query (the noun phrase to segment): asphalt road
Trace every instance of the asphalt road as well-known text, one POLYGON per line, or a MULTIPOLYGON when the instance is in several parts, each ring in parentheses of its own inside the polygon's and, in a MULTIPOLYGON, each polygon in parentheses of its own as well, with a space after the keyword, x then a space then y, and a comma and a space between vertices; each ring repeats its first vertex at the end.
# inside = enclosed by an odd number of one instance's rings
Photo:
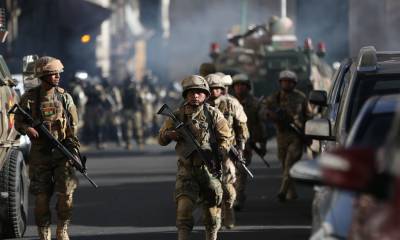
MULTIPOLYGON (((175 216, 175 206, 173 196, 176 167, 176 157, 172 146, 162 147, 155 145, 147 145, 143 151, 128 151, 114 147, 109 147, 104 150, 87 150, 89 174, 101 188, 93 189, 85 179, 80 178, 80 186, 76 192, 72 224, 70 228, 70 238, 77 240, 147 240, 160 239, 165 240, 176 239, 175 216)), ((310 231, 311 215, 311 202, 312 192, 310 186, 298 186, 300 198, 293 202, 279 203, 275 196, 279 186, 280 178, 280 169, 276 157, 275 143, 269 143, 269 151, 267 158, 272 166, 269 170, 256 156, 250 168, 256 177, 248 183, 248 196, 246 206, 242 211, 237 213, 237 225, 235 229, 229 230, 222 229, 218 239, 227 239, 236 240, 249 238, 253 240, 262 239, 278 240, 307 239, 310 231)), ((190 239, 205 239, 201 218, 201 210, 195 210, 195 217, 196 226, 190 239)), ((30 203, 29 225, 24 240, 37 239, 32 212, 32 199, 30 203)), ((55 223, 55 212, 53 218, 55 223)))

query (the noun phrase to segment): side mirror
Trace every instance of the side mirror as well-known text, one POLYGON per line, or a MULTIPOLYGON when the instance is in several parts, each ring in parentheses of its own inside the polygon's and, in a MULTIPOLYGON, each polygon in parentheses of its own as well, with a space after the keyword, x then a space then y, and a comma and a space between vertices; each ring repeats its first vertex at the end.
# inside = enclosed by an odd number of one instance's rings
POLYGON ((326 91, 318 90, 314 90, 309 93, 309 102, 316 105, 321 106, 327 106, 327 93, 326 91))
POLYGON ((290 170, 290 176, 296 181, 307 184, 318 185, 322 184, 322 173, 319 162, 318 161, 313 159, 314 160, 301 160, 295 163, 290 170))
POLYGON ((305 124, 305 135, 313 139, 318 140, 322 140, 335 141, 336 139, 333 135, 332 137, 331 129, 331 125, 329 120, 327 119, 321 118, 323 119, 316 119, 308 120, 305 124))

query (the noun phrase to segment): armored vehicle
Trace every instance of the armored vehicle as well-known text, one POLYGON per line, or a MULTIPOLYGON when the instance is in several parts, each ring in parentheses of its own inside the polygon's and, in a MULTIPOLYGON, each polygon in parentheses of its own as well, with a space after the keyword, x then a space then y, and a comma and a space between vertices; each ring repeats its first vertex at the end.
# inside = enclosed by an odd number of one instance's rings
POLYGON ((316 52, 313 48, 312 42, 309 38, 305 40, 304 47, 297 47, 297 38, 294 34, 294 26, 292 21, 286 17, 282 18, 272 17, 267 25, 261 25, 250 28, 246 33, 240 35, 236 35, 229 38, 229 46, 221 52, 216 43, 211 44, 210 55, 218 71, 224 72, 228 74, 237 73, 246 73, 252 81, 254 92, 257 96, 266 95, 270 94, 278 89, 278 75, 281 70, 293 70, 298 76, 299 81, 298 88, 307 94, 310 90, 328 90, 330 86, 330 80, 332 73, 332 69, 323 59, 326 49, 324 43, 319 43, 316 52))
POLYGON ((30 144, 28 139, 24 136, 20 136, 14 127, 14 118, 13 114, 7 114, 13 105, 19 101, 19 96, 13 88, 17 84, 11 79, 11 75, 5 62, 0 54, 0 112, 1 116, 0 125, 0 232, 3 237, 22 237, 25 231, 27 218, 28 204, 28 187, 29 183, 26 165, 24 160, 29 151, 30 144))
MULTIPOLYGON (((2 56, 0 54, 0 239, 7 238, 17 238, 22 237, 25 231, 26 227, 28 211, 28 189, 29 183, 27 169, 25 161, 27 155, 29 151, 30 145, 29 139, 25 136, 20 136, 14 127, 14 118, 13 114, 7 114, 13 105, 19 101, 19 96, 14 88, 16 85, 2 56)), ((7 33, 4 22, 0 24, 0 43, 5 40, 7 33)), ((4 10, 0 9, 1 19, 4 19, 4 10)))

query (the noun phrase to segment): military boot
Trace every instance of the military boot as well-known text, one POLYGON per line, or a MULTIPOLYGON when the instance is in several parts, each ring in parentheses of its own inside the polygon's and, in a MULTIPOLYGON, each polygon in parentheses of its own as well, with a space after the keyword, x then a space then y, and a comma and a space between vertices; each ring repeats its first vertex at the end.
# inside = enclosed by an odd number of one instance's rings
POLYGON ((68 222, 64 221, 66 222, 61 222, 57 224, 56 237, 57 240, 69 240, 68 231, 68 222))
POLYGON ((187 229, 179 229, 178 232, 178 240, 189 240, 190 231, 187 229))
POLYGON ((223 225, 228 229, 233 229, 235 225, 235 217, 233 208, 225 207, 224 212, 223 225))
POLYGON ((206 240, 217 240, 217 235, 218 231, 212 231, 206 230, 206 240))
POLYGON ((39 239, 42 240, 51 240, 51 230, 49 226, 45 227, 38 227, 38 231, 39 239))

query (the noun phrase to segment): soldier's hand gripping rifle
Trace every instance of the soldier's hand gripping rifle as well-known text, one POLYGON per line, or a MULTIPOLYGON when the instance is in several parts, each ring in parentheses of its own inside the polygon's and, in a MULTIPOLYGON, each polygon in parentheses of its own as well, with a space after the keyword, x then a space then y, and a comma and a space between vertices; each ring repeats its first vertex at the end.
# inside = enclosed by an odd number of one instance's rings
POLYGON ((80 155, 78 150, 77 155, 72 153, 62 143, 52 136, 48 129, 44 126, 43 122, 35 121, 30 114, 25 111, 22 107, 16 104, 7 112, 10 114, 14 113, 17 111, 24 116, 24 118, 31 122, 33 128, 34 128, 39 132, 44 135, 46 139, 49 143, 51 147, 56 149, 67 158, 71 165, 78 171, 90 182, 93 187, 97 188, 99 186, 87 175, 86 161, 86 157, 80 155))
POLYGON ((221 176, 221 172, 220 167, 216 166, 218 165, 215 161, 211 161, 207 158, 200 145, 191 131, 185 124, 176 117, 170 107, 166 103, 158 110, 157 114, 163 115, 169 117, 173 121, 175 130, 179 132, 180 135, 185 143, 185 150, 182 154, 186 157, 189 157, 192 152, 197 151, 204 164, 209 168, 213 175, 217 176, 217 177, 221 176))
POLYGON ((243 166, 243 168, 246 172, 251 178, 254 178, 254 176, 251 171, 247 168, 246 164, 246 160, 240 152, 233 146, 231 146, 229 153, 230 156, 233 161, 234 159, 234 162, 239 163, 242 168, 243 166))
POLYGON ((299 127, 291 120, 286 116, 286 112, 283 109, 279 108, 276 108, 267 110, 267 115, 268 113, 268 112, 274 114, 276 118, 275 121, 285 125, 288 128, 292 130, 295 134, 299 136, 307 148, 311 148, 308 146, 312 143, 311 139, 306 136, 300 127, 299 127))

